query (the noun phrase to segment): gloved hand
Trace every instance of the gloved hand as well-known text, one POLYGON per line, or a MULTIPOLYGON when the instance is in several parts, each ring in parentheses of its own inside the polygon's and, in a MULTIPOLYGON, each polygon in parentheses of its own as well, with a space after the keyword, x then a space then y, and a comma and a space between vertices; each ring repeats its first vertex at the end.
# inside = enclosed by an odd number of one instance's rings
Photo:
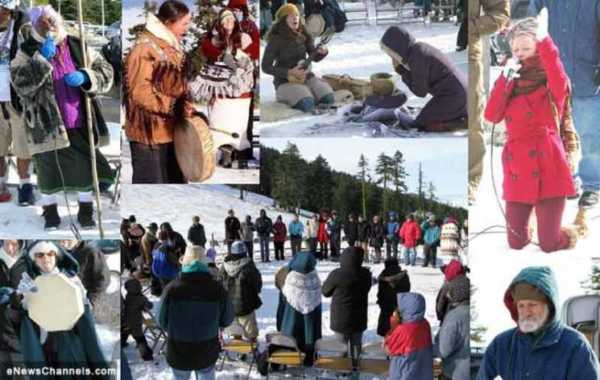
POLYGON ((522 66, 517 58, 513 57, 506 62, 502 70, 502 74, 507 80, 508 81, 512 81, 512 80, 520 77, 519 71, 522 66))
POLYGON ((546 8, 543 8, 540 12, 537 19, 538 23, 538 27, 536 31, 536 37, 537 41, 541 41, 549 35, 548 32, 548 12, 546 8))
POLYGON ((78 87, 86 84, 89 82, 89 78, 86 76, 88 75, 83 72, 78 70, 67 74, 65 76, 65 81, 69 86, 74 87, 78 87))
POLYGON ((27 272, 24 272, 17 288, 17 293, 20 294, 24 295, 28 293, 33 293, 37 292, 37 288, 33 279, 29 276, 27 272))
POLYGON ((40 53, 47 59, 45 60, 51 60, 56 54, 56 46, 55 42, 52 37, 47 37, 40 49, 40 53))
POLYGON ((252 41, 251 36, 246 33, 242 33, 241 36, 241 46, 242 50, 244 50, 249 46, 251 45, 252 41))
POLYGON ((13 289, 9 287, 3 287, 1 288, 0 289, 0 305, 5 305, 9 303, 11 298, 11 296, 14 292, 14 289, 13 289))

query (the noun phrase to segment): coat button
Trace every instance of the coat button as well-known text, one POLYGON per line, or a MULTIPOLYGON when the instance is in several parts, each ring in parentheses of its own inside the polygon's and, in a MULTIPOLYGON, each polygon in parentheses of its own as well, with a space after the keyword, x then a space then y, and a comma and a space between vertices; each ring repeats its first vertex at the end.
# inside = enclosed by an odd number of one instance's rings
POLYGON ((535 150, 530 150, 529 153, 529 157, 531 158, 535 158, 537 155, 537 151, 535 150))
POLYGON ((506 117, 506 122, 509 123, 512 121, 512 118, 509 116, 506 117))
POLYGON ((512 153, 508 153, 506 156, 506 161, 510 161, 514 158, 513 157, 512 153))
POLYGON ((517 180, 517 175, 516 174, 512 174, 511 177, 512 180, 515 181, 517 180))
POLYGON ((532 173, 532 175, 534 178, 538 178, 540 176, 540 172, 538 170, 534 170, 532 173))
POLYGON ((533 113, 531 112, 527 112, 526 116, 529 120, 530 119, 533 117, 533 113))

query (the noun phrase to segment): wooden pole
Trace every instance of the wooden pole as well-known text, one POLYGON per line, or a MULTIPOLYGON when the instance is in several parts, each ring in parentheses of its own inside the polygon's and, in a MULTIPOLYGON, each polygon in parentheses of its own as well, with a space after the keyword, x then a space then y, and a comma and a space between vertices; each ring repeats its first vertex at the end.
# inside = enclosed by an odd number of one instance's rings
MULTIPOLYGON (((88 132, 88 136, 90 147, 90 153, 92 176, 97 208, 97 222, 100 239, 104 239, 104 232, 102 224, 102 215, 100 199, 99 181, 98 180, 96 157, 96 148, 94 140, 94 134, 92 122, 91 105, 91 101, 88 95, 84 93, 87 126, 88 132)), ((79 30, 83 59, 84 68, 89 68, 85 33, 83 23, 83 17, 82 0, 78 0, 78 12, 79 30)))

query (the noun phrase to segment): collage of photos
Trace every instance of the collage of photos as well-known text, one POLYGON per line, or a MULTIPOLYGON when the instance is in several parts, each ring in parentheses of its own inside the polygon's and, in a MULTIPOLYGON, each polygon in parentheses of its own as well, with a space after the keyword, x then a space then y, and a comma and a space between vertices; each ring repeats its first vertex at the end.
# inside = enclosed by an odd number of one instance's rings
POLYGON ((600 119, 600 0, 0 0, 0 380, 233 380, 237 379, 466 380, 600 380, 600 119))

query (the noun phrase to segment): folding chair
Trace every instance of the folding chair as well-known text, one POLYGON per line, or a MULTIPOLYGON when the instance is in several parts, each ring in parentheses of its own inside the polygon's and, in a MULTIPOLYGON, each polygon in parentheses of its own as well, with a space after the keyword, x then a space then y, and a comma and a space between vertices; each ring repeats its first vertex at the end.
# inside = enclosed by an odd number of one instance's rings
POLYGON ((143 311, 143 332, 149 339, 152 344, 151 347, 153 353, 158 346, 159 348, 158 352, 161 353, 166 345, 167 341, 167 334, 165 330, 161 327, 155 317, 151 312, 147 311, 143 311))
POLYGON ((255 348, 256 350, 256 342, 249 341, 242 339, 238 339, 237 336, 242 337, 244 334, 243 328, 239 325, 234 323, 224 330, 224 341, 222 348, 223 351, 221 361, 220 371, 222 371, 227 357, 227 353, 234 353, 242 355, 251 355, 251 360, 248 372, 247 378, 249 378, 253 367, 256 361, 255 348), (225 339, 226 336, 229 339, 225 339))
MULTIPOLYGON (((348 348, 346 344, 336 339, 327 339, 323 338, 316 341, 315 346, 315 359, 313 367, 317 369, 339 373, 349 374, 353 372, 352 360, 347 356, 348 348)), ((321 379, 324 377, 317 377, 317 379, 321 379)))
POLYGON ((586 336, 595 353, 600 355, 600 295, 583 295, 570 298, 563 304, 563 322, 579 331, 586 336))
POLYGON ((389 371, 389 359, 382 347, 381 342, 373 342, 363 346, 361 357, 359 361, 359 369, 361 373, 368 373, 386 377, 389 371))
POLYGON ((306 355, 302 352, 300 350, 295 339, 279 332, 266 334, 267 348, 268 352, 269 352, 267 360, 268 364, 267 379, 269 378, 269 373, 271 372, 272 364, 282 365, 288 367, 297 367, 302 368, 302 378, 305 378, 304 361, 306 355), (271 349, 271 346, 278 346, 273 349, 271 349))

